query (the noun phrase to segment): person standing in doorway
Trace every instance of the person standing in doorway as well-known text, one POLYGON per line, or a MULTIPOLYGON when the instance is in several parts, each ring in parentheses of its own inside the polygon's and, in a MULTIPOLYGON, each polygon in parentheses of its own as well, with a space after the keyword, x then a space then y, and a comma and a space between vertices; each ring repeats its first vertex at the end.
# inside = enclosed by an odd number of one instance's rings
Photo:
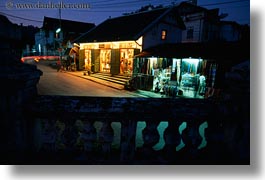
POLYGON ((120 63, 120 74, 123 74, 124 72, 124 58, 122 56, 120 63))
POLYGON ((198 94, 203 96, 205 92, 206 80, 205 76, 202 74, 201 74, 199 78, 199 87, 197 92, 197 96, 198 94))

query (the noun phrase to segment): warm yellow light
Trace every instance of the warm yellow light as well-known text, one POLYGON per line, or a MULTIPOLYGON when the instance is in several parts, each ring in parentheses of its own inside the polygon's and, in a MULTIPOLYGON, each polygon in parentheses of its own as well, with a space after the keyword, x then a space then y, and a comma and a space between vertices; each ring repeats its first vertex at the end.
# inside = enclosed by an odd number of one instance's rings
POLYGON ((119 49, 119 42, 112 42, 112 49, 119 49))
POLYGON ((142 39, 143 38, 140 38, 136 41, 121 41, 105 42, 101 42, 85 43, 81 43, 80 45, 80 49, 101 49, 100 47, 109 49, 117 49, 128 48, 132 48, 141 49, 142 39))

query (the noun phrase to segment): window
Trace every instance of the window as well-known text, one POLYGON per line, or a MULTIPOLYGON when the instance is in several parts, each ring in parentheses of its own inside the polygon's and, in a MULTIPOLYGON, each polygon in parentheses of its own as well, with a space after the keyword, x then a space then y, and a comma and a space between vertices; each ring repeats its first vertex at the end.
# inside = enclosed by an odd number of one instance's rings
POLYGON ((167 35, 167 31, 166 30, 162 30, 161 37, 162 40, 165 40, 167 35))
POLYGON ((194 31, 193 27, 189 27, 187 31, 187 39, 193 39, 193 35, 194 31))

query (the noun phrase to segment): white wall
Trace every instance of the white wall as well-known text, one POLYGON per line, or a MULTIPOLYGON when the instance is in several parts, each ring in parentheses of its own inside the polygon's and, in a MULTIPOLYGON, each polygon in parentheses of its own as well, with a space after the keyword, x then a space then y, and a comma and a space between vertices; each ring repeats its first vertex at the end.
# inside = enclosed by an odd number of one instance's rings
POLYGON ((183 30, 182 33, 182 41, 183 43, 188 42, 198 42, 202 41, 204 20, 204 16, 203 12, 199 12, 201 13, 190 14, 190 15, 183 16, 183 20, 186 27, 186 30, 183 30), (187 33, 189 29, 189 28, 193 28, 193 37, 192 39, 188 39, 187 37, 187 33))
POLYGON ((60 32, 60 38, 58 39, 55 38, 55 32, 51 31, 46 32, 48 33, 46 37, 45 32, 46 31, 40 30, 40 32, 37 32, 35 35, 35 47, 37 52, 39 52, 39 43, 41 47, 41 52, 45 54, 43 55, 46 55, 46 53, 53 54, 58 54, 58 52, 51 52, 51 50, 47 49, 47 46, 45 45, 49 44, 53 47, 55 43, 55 41, 60 42, 63 40, 63 32, 60 32))

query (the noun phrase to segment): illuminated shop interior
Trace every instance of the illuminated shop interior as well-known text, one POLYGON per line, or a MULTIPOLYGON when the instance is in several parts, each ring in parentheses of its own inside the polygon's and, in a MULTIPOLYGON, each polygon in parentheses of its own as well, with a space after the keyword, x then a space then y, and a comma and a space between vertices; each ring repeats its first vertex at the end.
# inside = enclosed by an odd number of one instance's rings
POLYGON ((142 37, 136 41, 132 41, 110 42, 101 42, 85 43, 81 43, 80 46, 80 50, 84 50, 84 66, 85 70, 91 70, 97 72, 113 73, 114 72, 117 74, 122 74, 131 75, 133 71, 133 61, 134 55, 135 55, 141 51, 142 47, 142 37))
POLYGON ((199 58, 183 58, 181 59, 175 58, 143 57, 138 57, 134 60, 135 62, 134 73, 139 75, 142 74, 153 76, 153 86, 152 91, 159 93, 164 94, 171 96, 175 96, 177 95, 186 97, 199 98, 204 98, 204 96, 206 91, 207 81, 209 86, 213 87, 215 76, 216 68, 215 64, 206 60, 199 58))

